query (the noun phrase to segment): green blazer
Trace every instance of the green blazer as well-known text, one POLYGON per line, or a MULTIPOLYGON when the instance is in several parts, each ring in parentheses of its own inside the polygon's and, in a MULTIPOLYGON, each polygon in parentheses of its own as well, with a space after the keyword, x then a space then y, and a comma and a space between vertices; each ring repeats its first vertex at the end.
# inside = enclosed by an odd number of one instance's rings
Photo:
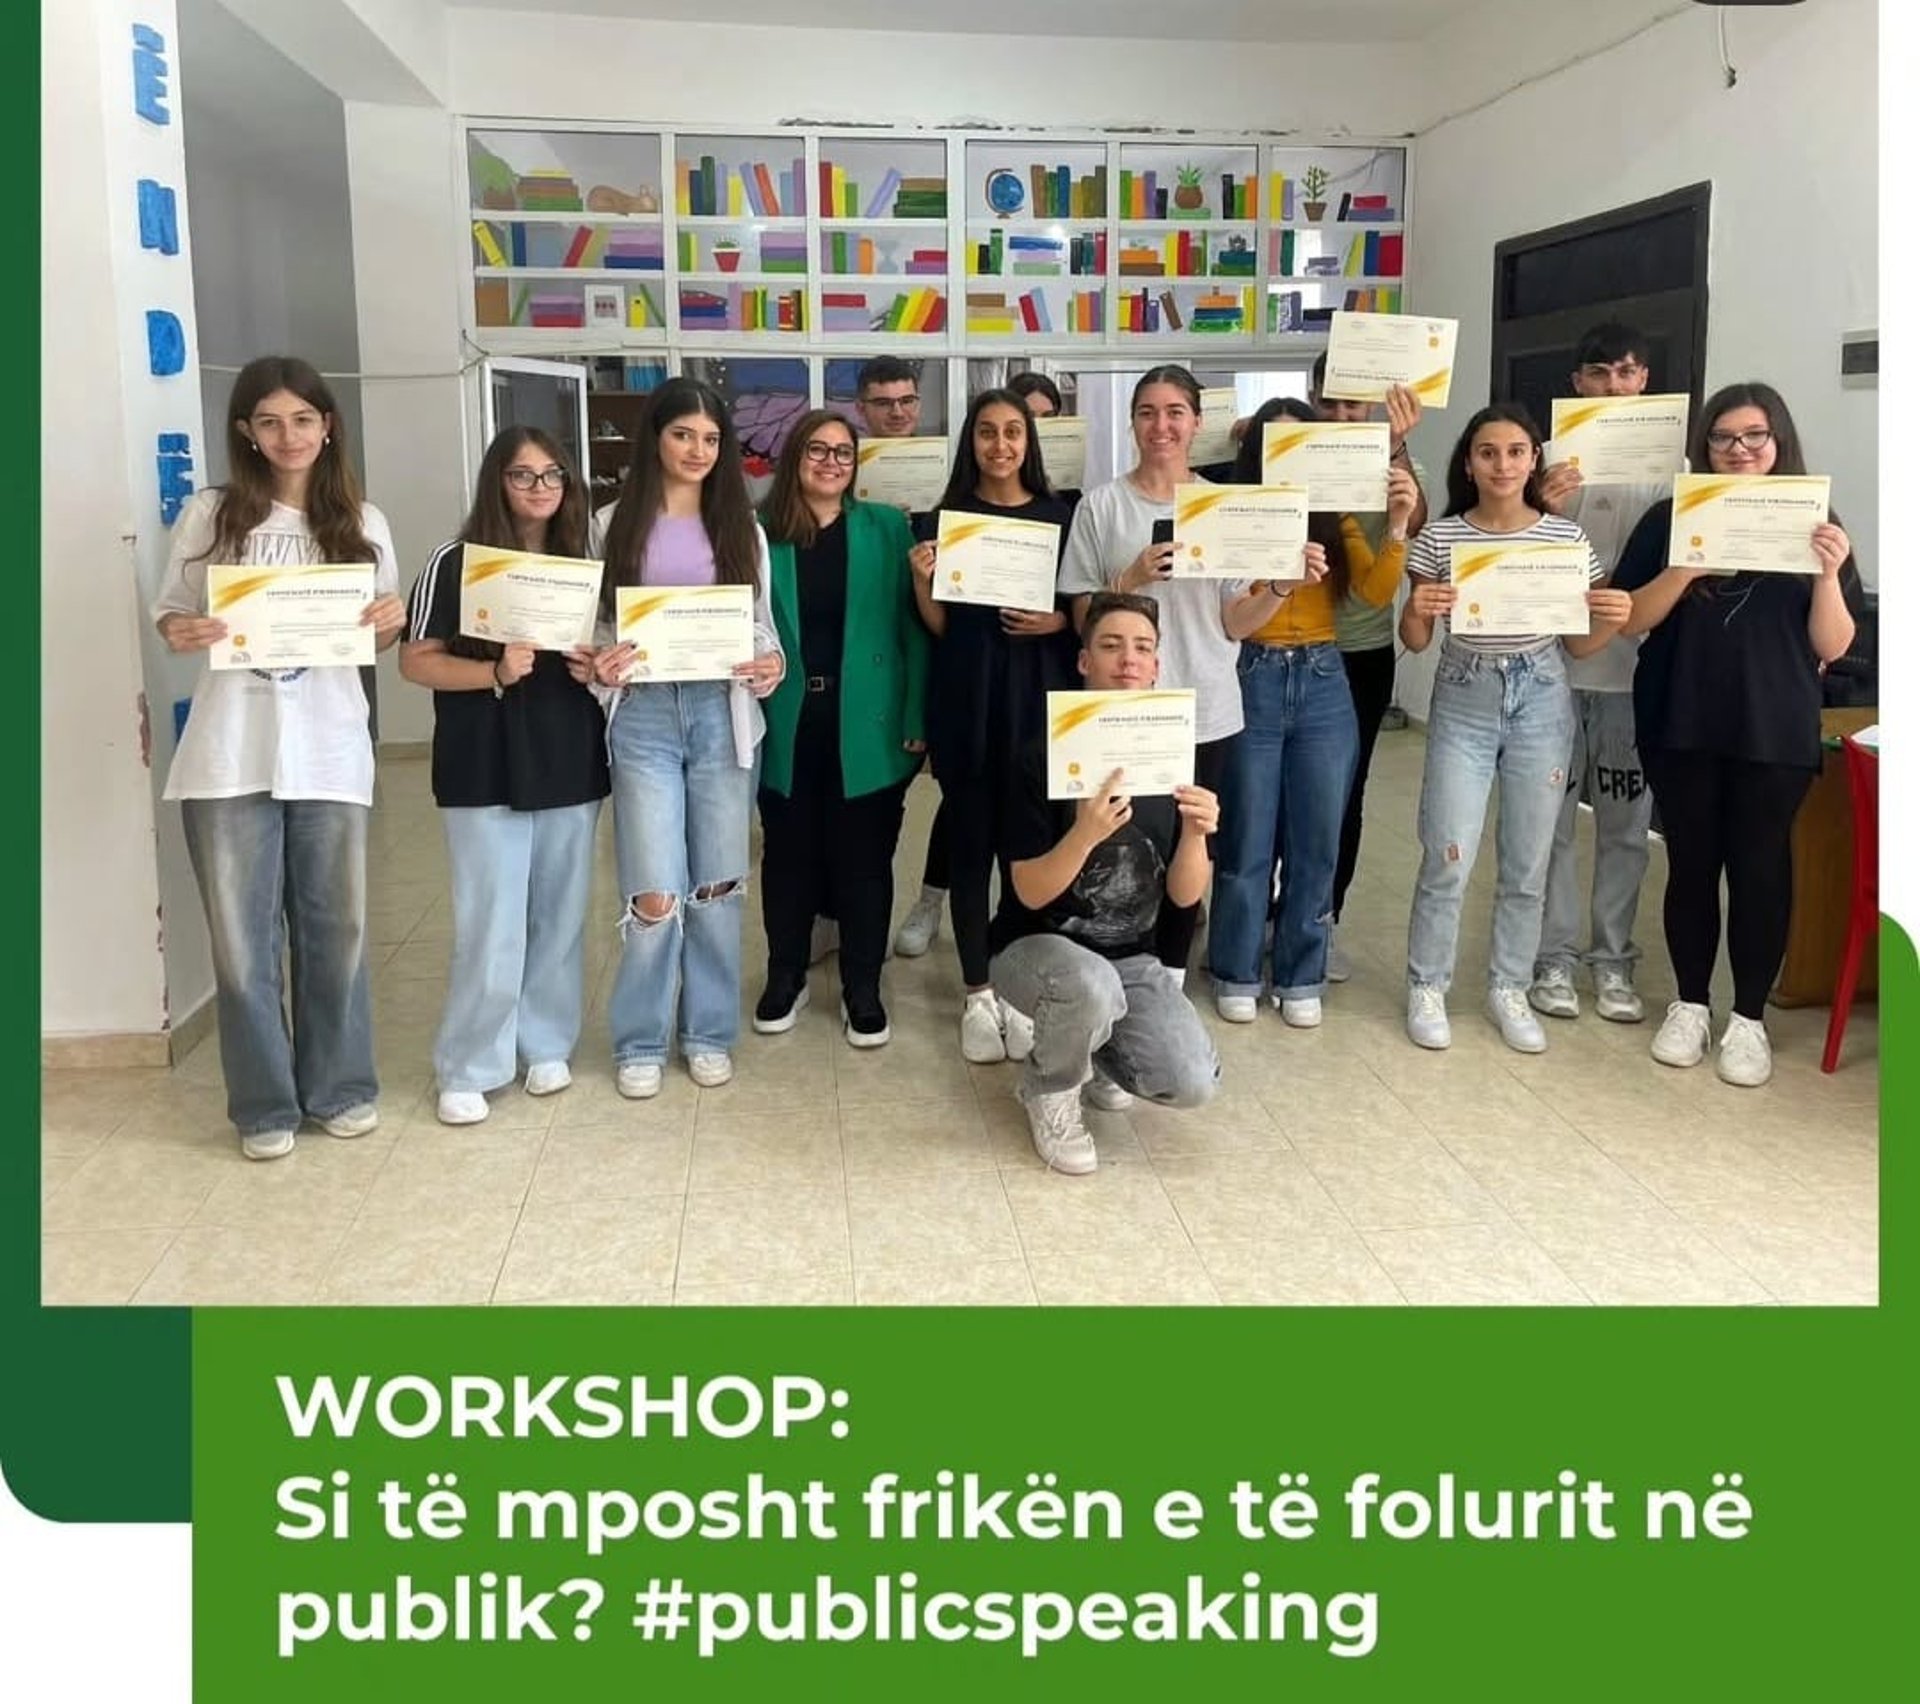
MULTIPOLYGON (((921 757, 905 749, 905 742, 925 739, 924 713, 930 642, 917 610, 907 558, 913 540, 905 517, 891 506, 847 500, 848 555, 847 610, 838 683, 843 780, 847 797, 862 796, 903 781, 919 768, 921 757)), ((791 790, 795 739, 804 695, 794 546, 774 542, 771 551, 770 603, 787 670, 778 688, 762 703, 767 725, 762 757, 761 785, 785 797, 791 790)))

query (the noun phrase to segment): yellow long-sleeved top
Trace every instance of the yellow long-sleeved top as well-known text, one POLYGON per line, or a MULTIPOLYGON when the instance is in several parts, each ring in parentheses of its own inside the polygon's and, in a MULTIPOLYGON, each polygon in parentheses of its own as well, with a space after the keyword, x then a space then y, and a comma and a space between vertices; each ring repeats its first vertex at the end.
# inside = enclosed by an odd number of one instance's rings
MULTIPOLYGON (((1250 636, 1253 642, 1270 646, 1293 646, 1332 642, 1335 637, 1336 598, 1330 579, 1297 588, 1262 627, 1250 636)), ((1407 559, 1407 542, 1385 539, 1376 555, 1369 547, 1363 530, 1353 515, 1342 515, 1340 525, 1348 565, 1351 595, 1372 606, 1383 607, 1392 602, 1407 559)))

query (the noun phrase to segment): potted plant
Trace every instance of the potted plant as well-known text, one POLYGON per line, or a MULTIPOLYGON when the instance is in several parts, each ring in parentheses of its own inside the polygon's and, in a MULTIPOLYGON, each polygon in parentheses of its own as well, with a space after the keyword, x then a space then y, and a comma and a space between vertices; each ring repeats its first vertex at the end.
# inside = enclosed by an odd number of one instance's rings
POLYGON ((721 238, 713 243, 712 251, 716 267, 723 273, 732 273, 739 268, 741 257, 741 246, 735 239, 721 238))
POLYGON ((1304 195, 1303 216, 1306 221, 1317 223, 1323 219, 1326 211, 1325 194, 1329 181, 1329 173, 1318 164, 1308 166, 1302 174, 1301 183, 1304 195))
POLYGON ((1197 166, 1189 164, 1176 167, 1177 185, 1172 197, 1172 205, 1182 213, 1189 214, 1206 211, 1201 169, 1197 166))

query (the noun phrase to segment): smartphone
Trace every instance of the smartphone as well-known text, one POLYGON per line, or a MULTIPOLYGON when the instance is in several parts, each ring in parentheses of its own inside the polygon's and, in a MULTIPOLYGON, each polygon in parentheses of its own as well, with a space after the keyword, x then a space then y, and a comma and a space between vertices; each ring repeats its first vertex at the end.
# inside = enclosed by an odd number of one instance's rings
POLYGON ((1155 545, 1174 543, 1174 521, 1170 518, 1161 518, 1154 521, 1151 536, 1151 543, 1155 545))

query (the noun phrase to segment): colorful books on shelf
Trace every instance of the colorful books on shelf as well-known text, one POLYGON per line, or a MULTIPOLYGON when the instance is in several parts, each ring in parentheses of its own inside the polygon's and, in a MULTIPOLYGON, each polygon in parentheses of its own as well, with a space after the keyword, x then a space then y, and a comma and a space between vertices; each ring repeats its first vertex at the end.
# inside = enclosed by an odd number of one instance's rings
POLYGON ((1104 164, 1077 178, 1066 164, 1047 165, 1037 161, 1028 168, 1029 215, 1037 219, 1088 219, 1105 217, 1107 210, 1107 169, 1104 164))
POLYGON ((1342 270, 1345 275, 1396 278, 1403 275, 1403 238, 1401 234, 1370 231, 1353 237, 1348 245, 1342 270))
MULTIPOLYGON (((608 269, 651 271, 664 271, 664 235, 660 228, 644 226, 596 227, 599 247, 597 264, 608 269)), ((582 264, 594 265, 596 261, 588 260, 582 264)))
POLYGON ((944 277, 948 269, 947 251, 944 246, 928 244, 911 249, 902 263, 897 263, 893 254, 894 242, 887 243, 889 265, 882 267, 880 246, 873 239, 848 231, 832 231, 821 234, 822 268, 828 275, 851 276, 894 275, 944 277))
POLYGON ((697 161, 682 159, 677 162, 676 207, 681 216, 708 217, 748 214, 758 217, 799 217, 807 212, 804 160, 795 157, 788 169, 776 172, 767 162, 745 162, 736 167, 723 164, 711 154, 702 154, 697 161))
POLYGON ((722 291, 683 285, 679 301, 681 331, 744 332, 768 331, 799 332, 805 328, 804 290, 782 291, 759 287, 734 286, 722 291))
POLYGON ((819 164, 819 193, 822 216, 830 219, 943 218, 947 212, 947 187, 944 175, 904 176, 896 169, 887 169, 879 183, 863 198, 860 184, 847 176, 846 169, 822 158, 819 164))
POLYGON ((824 332, 889 333, 900 335, 932 334, 946 330, 946 300, 943 292, 921 286, 886 297, 878 292, 829 290, 822 293, 822 324, 824 332))
POLYGON ((1118 184, 1119 210, 1121 218, 1162 220, 1168 217, 1169 191, 1160 185, 1156 172, 1135 173, 1124 168, 1120 171, 1118 184))
POLYGON ((1381 194, 1357 195, 1343 192, 1336 217, 1341 222, 1389 222, 1397 219, 1397 213, 1388 196, 1381 194))
POLYGON ((1342 306, 1345 311, 1396 314, 1401 311, 1401 290, 1396 286, 1348 289, 1342 306))
POLYGON ((1129 332, 1156 333, 1186 330, 1196 335, 1234 334, 1249 331, 1253 322, 1253 291, 1249 288, 1239 292, 1211 291, 1195 296, 1184 308, 1173 290, 1129 292, 1121 297, 1119 329, 1129 332))
POLYGON ((627 324, 630 329, 664 328, 666 321, 659 299, 650 285, 637 283, 628 287, 627 300, 627 324))
POLYGON ((1213 256, 1212 272, 1215 276, 1250 277, 1255 276, 1257 256, 1251 244, 1236 238, 1217 248, 1213 256))
POLYGON ((519 210, 526 211, 584 211, 584 200, 577 181, 564 169, 541 169, 518 175, 516 182, 515 196, 519 210))
POLYGON ((986 239, 969 245, 968 272, 975 276, 1023 275, 1028 276, 1098 276, 1105 272, 1107 252, 1106 232, 1085 232, 1066 237, 1005 231, 996 226, 986 239))
POLYGON ((1269 203, 1270 217, 1283 222, 1291 222, 1295 217, 1295 181, 1281 172, 1270 173, 1269 188, 1269 203))
POLYGON ((1022 332, 1038 335, 1068 334, 1099 334, 1105 330, 1104 292, 1092 289, 1072 291, 1063 301, 1057 316, 1044 290, 1036 287, 1011 298, 1001 291, 969 291, 966 300, 966 327, 974 335, 1011 335, 1022 332))
POLYGON ((804 274, 808 269, 806 239, 803 231, 762 231, 759 236, 759 271, 772 274, 804 274))
POLYGON ((1252 174, 1238 179, 1230 174, 1223 174, 1220 180, 1221 192, 1220 217, 1227 220, 1251 221, 1257 217, 1257 180, 1252 174))

